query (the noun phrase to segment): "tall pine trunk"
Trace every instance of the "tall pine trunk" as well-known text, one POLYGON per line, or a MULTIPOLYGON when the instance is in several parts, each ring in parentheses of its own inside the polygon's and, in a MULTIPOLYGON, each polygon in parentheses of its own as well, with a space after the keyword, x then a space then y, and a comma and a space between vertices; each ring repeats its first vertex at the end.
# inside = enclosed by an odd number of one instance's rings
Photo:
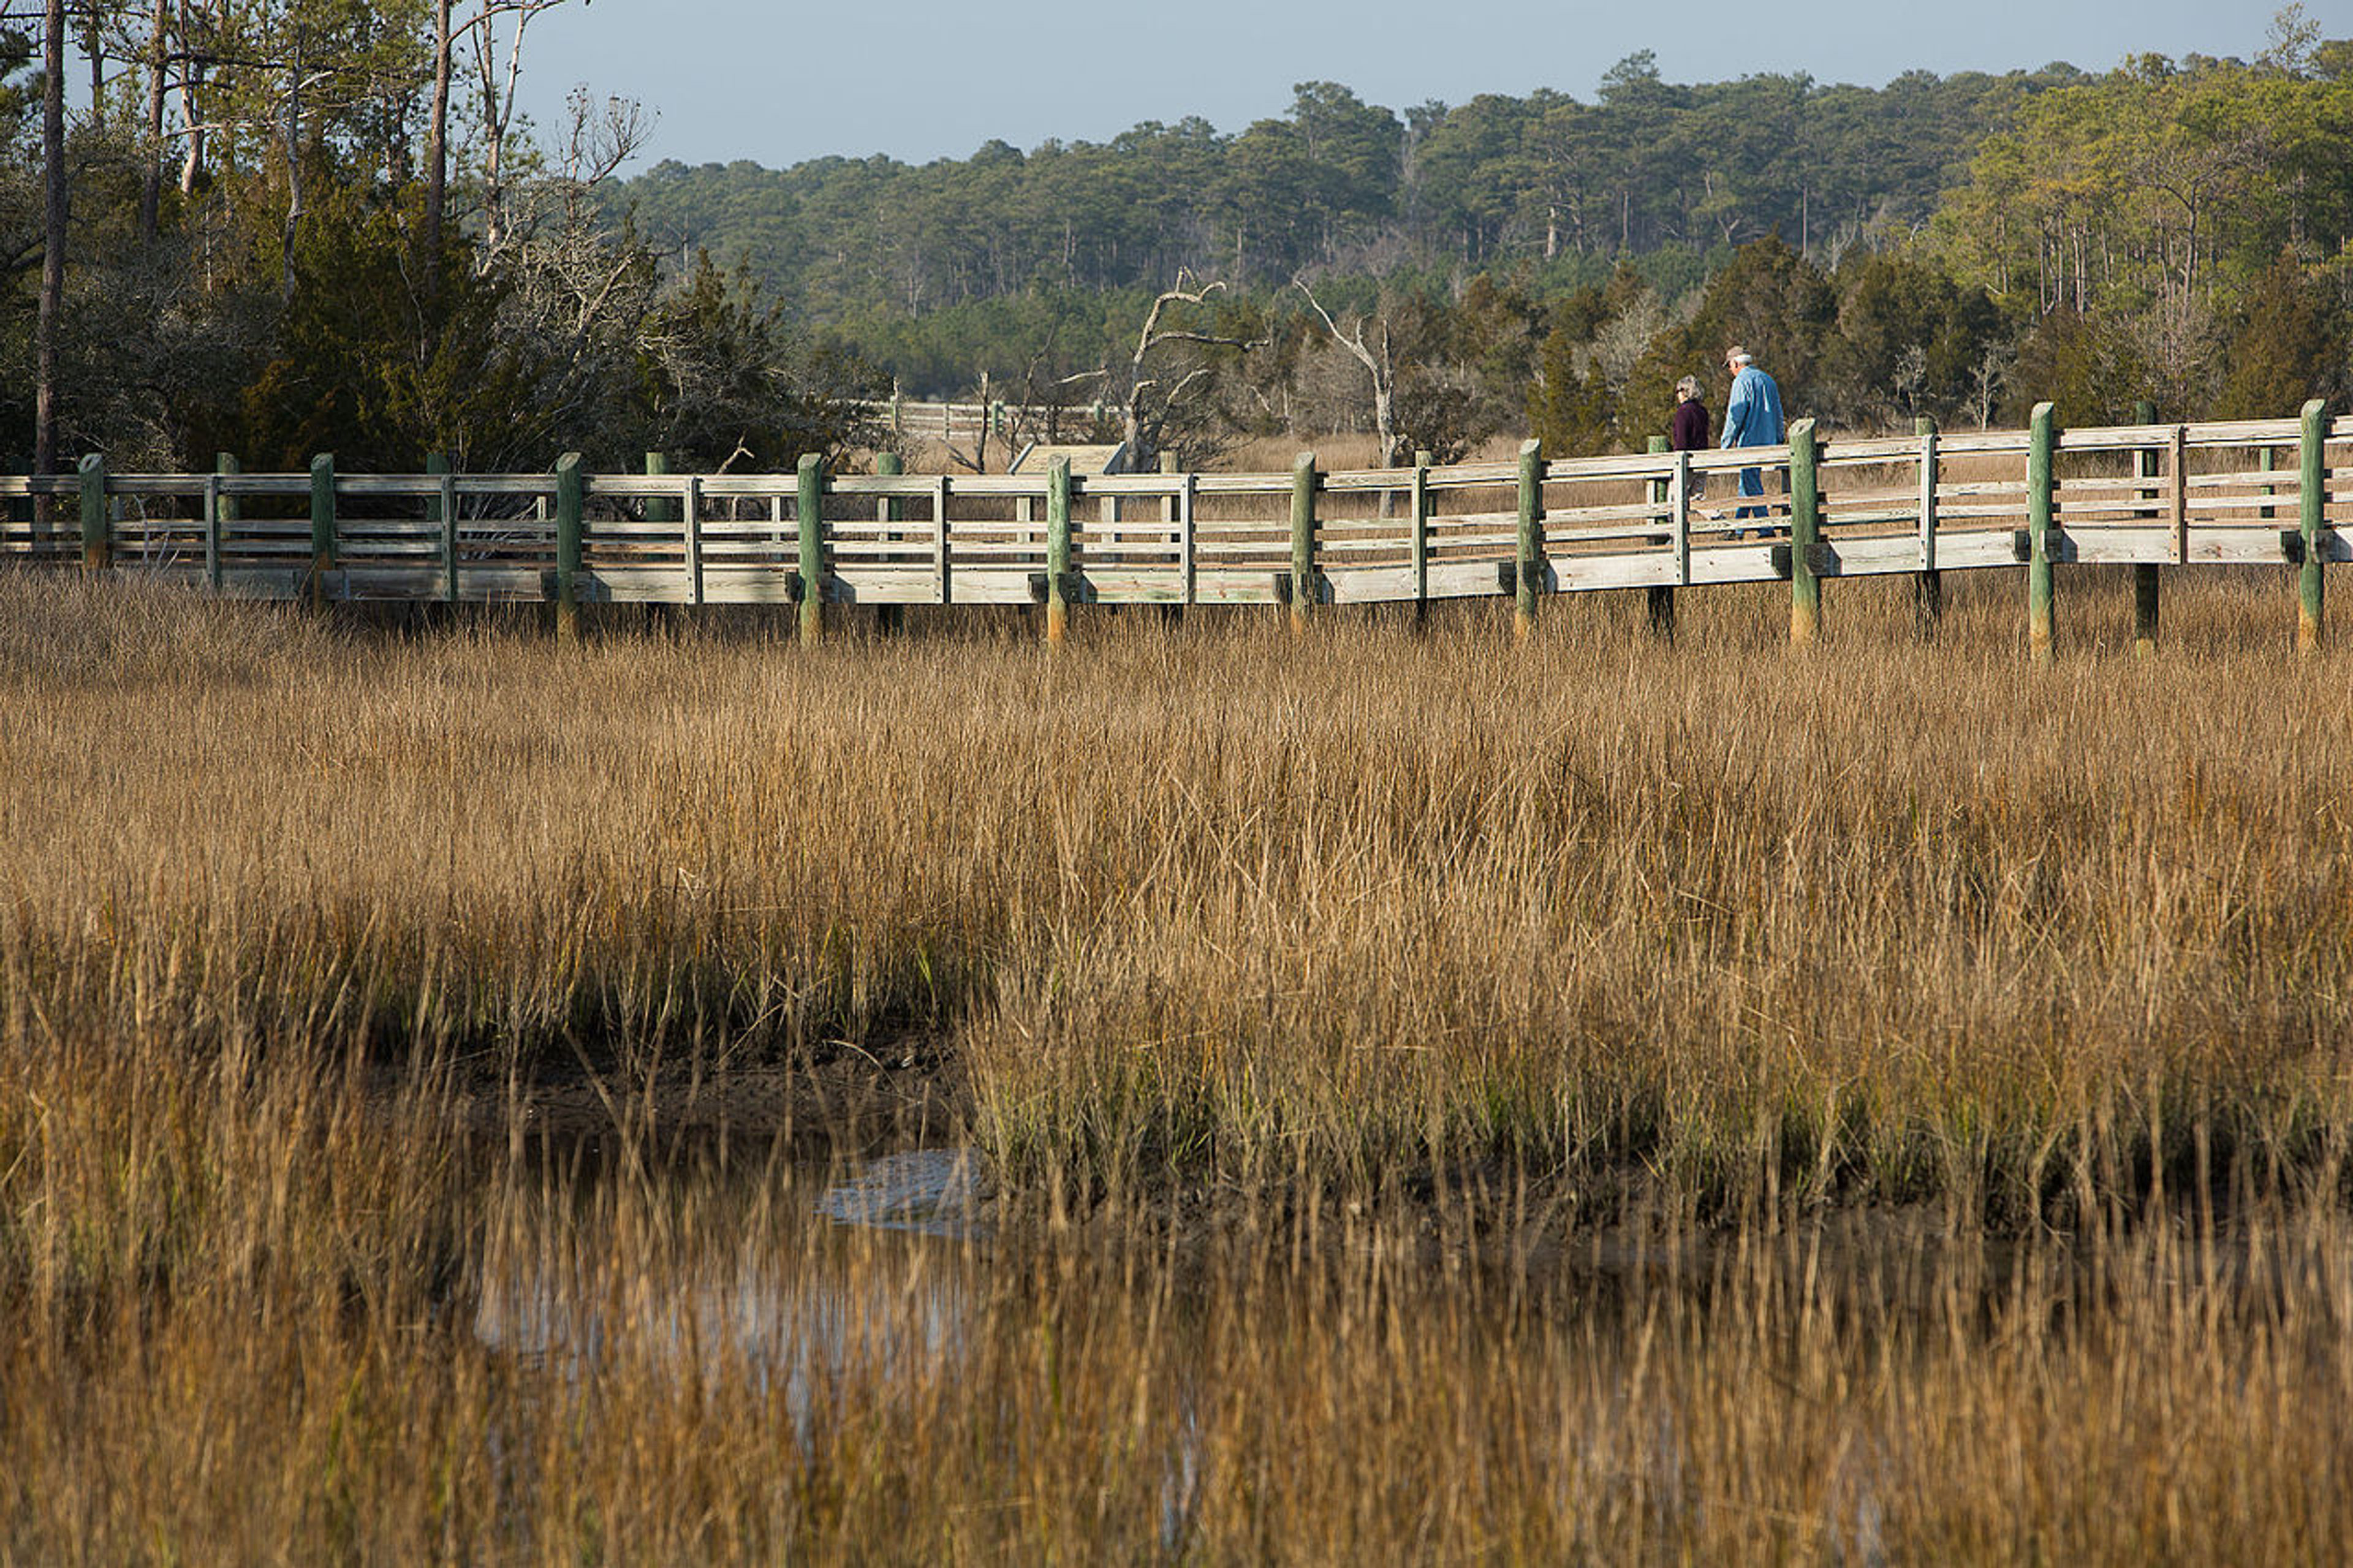
POLYGON ((164 134, 166 91, 167 37, 170 0, 154 0, 148 59, 148 91, 146 135, 139 219, 141 240, 152 243, 157 236, 163 180, 164 134))
POLYGON ((423 255, 420 273, 427 300, 438 299, 441 273, 448 175, 448 127, 452 68, 451 0, 435 0, 436 44, 433 95, 428 132, 426 206, 422 226, 423 255))
POLYGON ((68 221, 68 190, 65 161, 63 86, 66 18, 63 0, 47 0, 45 18, 42 136, 44 164, 44 262, 37 320, 36 367, 35 472, 45 475, 56 472, 58 447, 57 371, 58 326, 62 305, 68 221))

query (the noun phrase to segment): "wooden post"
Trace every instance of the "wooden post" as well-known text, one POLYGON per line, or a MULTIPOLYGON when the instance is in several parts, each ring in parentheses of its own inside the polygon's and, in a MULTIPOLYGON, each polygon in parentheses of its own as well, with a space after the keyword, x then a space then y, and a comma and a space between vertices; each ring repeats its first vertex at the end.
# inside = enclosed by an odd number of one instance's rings
POLYGON ((824 635, 825 563, 822 505, 825 483, 819 455, 810 452, 800 457, 797 468, 797 516, 801 595, 798 618, 799 638, 804 646, 814 646, 824 635))
POLYGON ((1294 463, 1291 516, 1291 580, 1289 600, 1289 623, 1293 635, 1304 635, 1308 628, 1310 612, 1317 595, 1314 570, 1315 497, 1318 478, 1315 453, 1300 453, 1294 463))
MULTIPOLYGON (((225 532, 232 531, 236 524, 242 520, 239 500, 224 486, 217 502, 220 522, 225 532)), ((224 451, 216 453, 215 473, 219 476, 229 477, 242 475, 241 463, 235 454, 224 451)))
MULTIPOLYGON (((2134 650, 2137 657, 2152 657, 2157 650, 2160 621, 2160 575, 2156 563, 2135 563, 2133 569, 2134 598, 2134 650)), ((2153 482, 2158 477, 2161 459, 2154 449, 2142 448, 2134 454, 2136 478, 2152 482, 2150 495, 2153 500, 2153 482)), ((2158 414, 2152 401, 2137 402, 2134 416, 2137 425, 2154 426, 2158 414)))
MULTIPOLYGON (((29 492, 9 500, 7 508, 8 521, 26 528, 28 545, 34 553, 39 553, 39 546, 47 541, 47 517, 43 515, 44 509, 29 492)), ((29 458, 9 458, 9 470, 12 475, 30 476, 32 465, 29 458)))
POLYGON ((223 521, 221 511, 221 477, 216 471, 205 479, 202 501, 205 569, 208 592, 216 596, 221 593, 224 580, 223 557, 223 521))
POLYGON ((2051 532, 2052 524, 2054 491, 2053 467, 2055 435, 2052 404, 2044 401, 2034 405, 2031 416, 2027 496, 2030 544, 2029 578, 2029 618, 2030 653, 2033 663, 2048 665, 2054 658, 2054 600, 2051 532))
POLYGON ((1676 453, 1676 466, 1671 483, 1671 493, 1674 529, 1672 542, 1674 573, 1677 585, 1688 585, 1691 580, 1691 522, 1693 479, 1690 450, 1676 453))
POLYGON ((706 604, 706 588, 704 568, 704 533, 702 482, 700 475, 689 477, 684 480, 681 500, 684 513, 684 530, 688 580, 689 602, 697 607, 706 604))
POLYGON ((576 642, 580 628, 578 581, 585 562, 585 487, 579 452, 563 454, 555 466, 557 547, 556 585, 557 595, 556 622, 559 639, 576 642))
POLYGON ((1515 561, 1514 636, 1525 639, 1535 629, 1541 566, 1542 483, 1544 465, 1540 440, 1529 439, 1520 448, 1518 480, 1518 520, 1515 561))
POLYGON ((2188 427, 2176 424, 2169 432, 2169 504, 2172 538, 2170 554, 2174 564, 2187 564, 2189 525, 2188 457, 2188 427))
POLYGON ((1821 616, 1820 587, 1814 563, 1819 530, 1818 452, 1815 420, 1806 417, 1788 426, 1788 436, 1790 450, 1790 577, 1792 587, 1790 638, 1793 647, 1811 644, 1820 635, 1821 616))
POLYGON ((988 437, 993 428, 990 413, 993 406, 989 383, 989 373, 984 369, 979 376, 979 405, 976 411, 976 434, 975 457, 976 472, 986 472, 988 437))
MULTIPOLYGON (((881 503, 878 521, 886 525, 886 539, 895 544, 901 536, 894 526, 905 521, 905 502, 897 497, 887 497, 881 503)), ((876 620, 878 631, 887 635, 902 634, 905 626, 905 607, 902 603, 878 604, 876 620)), ((894 451, 877 454, 875 470, 880 477, 898 477, 903 474, 903 458, 894 451)))
MULTIPOLYGON (((1673 640, 1675 616, 1675 593, 1672 585, 1652 584, 1646 591, 1648 626, 1652 635, 1667 641, 1673 640)), ((1672 503, 1673 486, 1669 479, 1652 479, 1649 484, 1650 500, 1664 509, 1672 503)), ((1662 454, 1669 450, 1666 437, 1655 435, 1649 437, 1648 449, 1651 454, 1662 454)), ((1664 536, 1652 538, 1651 543, 1668 542, 1672 548, 1674 536, 1672 531, 1673 517, 1662 510, 1662 521, 1670 525, 1670 531, 1664 536)))
POLYGON ((1057 457, 1050 463, 1047 478, 1047 608, 1045 639, 1050 646, 1060 646, 1068 639, 1069 608, 1065 582, 1071 567, 1071 477, 1068 458, 1057 457))
POLYGON ((458 516, 454 479, 448 457, 440 452, 427 454, 425 466, 427 474, 438 478, 437 491, 429 504, 433 521, 439 525, 444 573, 443 601, 454 605, 459 599, 458 516))
POLYGON ((2325 642, 2324 544, 2327 469, 2325 462, 2325 446, 2327 434, 2327 407, 2323 400, 2308 401, 2301 410, 2299 499, 2303 556, 2299 575, 2298 648, 2306 656, 2318 653, 2325 642))
MULTIPOLYGON (((681 521, 677 502, 670 497, 649 496, 644 502, 645 521, 651 522, 675 523, 681 521)), ((663 477, 670 473, 666 453, 649 450, 644 456, 644 474, 649 478, 663 477)))
POLYGON ((1429 602, 1429 540, 1433 504, 1429 474, 1433 462, 1433 454, 1427 450, 1417 450, 1414 457, 1415 468, 1411 494, 1412 510, 1410 552, 1415 600, 1415 624, 1418 627, 1425 624, 1429 602))
POLYGON ((1188 470, 1183 475, 1179 506, 1180 549, 1182 559, 1184 601, 1188 606, 1198 603, 1198 476, 1188 470))
MULTIPOLYGON (((1165 624, 1176 625, 1183 622, 1186 604, 1192 599, 1191 569, 1189 483, 1184 491, 1162 497, 1160 511, 1162 523, 1170 531, 1170 542, 1175 551, 1181 580, 1178 601, 1162 605, 1162 618, 1165 624)), ((1174 478, 1179 475, 1175 454, 1164 451, 1157 456, 1157 470, 1163 477, 1174 478)))
POLYGON ((322 604, 326 595, 326 575, 337 568, 335 470, 332 454, 320 454, 313 457, 311 467, 311 510, 312 557, 311 585, 313 605, 322 604))
POLYGON ((1915 433, 1922 440, 1917 505, 1921 565, 1913 579, 1916 633, 1925 639, 1934 640, 1941 616, 1942 604, 1941 574, 1936 557, 1936 487, 1939 465, 1939 431, 1935 418, 1922 416, 1915 420, 1915 433))
POLYGON ((934 584, 936 602, 943 605, 949 604, 953 597, 951 574, 949 523, 951 480, 947 474, 934 476, 933 496, 934 584))
POLYGON ((82 562, 85 571, 104 571, 111 565, 111 542, 107 508, 107 464, 102 453, 87 454, 79 464, 80 527, 82 544, 82 562))
MULTIPOLYGON (((649 495, 643 500, 643 521, 649 524, 681 524, 683 519, 683 509, 673 496, 649 495)), ((649 600, 642 607, 643 623, 649 633, 670 626, 675 607, 668 602, 649 600)), ((670 472, 666 452, 649 451, 644 454, 644 474, 649 478, 666 477, 670 472)), ((691 594, 692 572, 691 565, 688 572, 691 594)))

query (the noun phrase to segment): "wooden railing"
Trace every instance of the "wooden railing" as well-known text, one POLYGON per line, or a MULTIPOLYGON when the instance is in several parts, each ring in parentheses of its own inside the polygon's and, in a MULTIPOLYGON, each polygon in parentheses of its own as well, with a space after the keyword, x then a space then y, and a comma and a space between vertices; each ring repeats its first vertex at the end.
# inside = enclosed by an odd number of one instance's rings
POLYGON ((74 476, 0 479, 0 558, 145 574, 248 598, 797 604, 813 635, 828 605, 1046 604, 1055 626, 1081 604, 1284 604, 1303 622, 1318 605, 1512 595, 1526 626, 1546 595, 1593 589, 1648 587, 1658 601, 1682 586, 1785 579, 1792 584, 1793 635, 1810 636, 1824 578, 1917 573, 1929 599, 1941 571, 2027 566, 2047 645, 2050 573, 2074 563, 2298 565, 2309 637, 2318 639, 2322 565, 2351 559, 2353 417, 2328 422, 2316 404, 2297 419, 2053 431, 2045 408, 2028 430, 1824 441, 1802 420, 1779 447, 1544 460, 1531 443, 1519 462, 1323 473, 1307 458, 1288 474, 996 475, 786 474, 588 474, 569 458, 553 474, 343 475, 322 457, 309 474, 114 475, 94 456, 74 476), (1762 517, 1735 516, 1742 469, 1763 475, 1762 517), (51 521, 34 521, 33 498, 47 497, 51 521))
POLYGON ((1101 403, 1049 407, 1006 403, 1002 400, 965 403, 922 401, 896 396, 862 405, 868 414, 900 437, 949 443, 1004 436, 1013 431, 1038 432, 1055 423, 1075 432, 1102 422, 1105 410, 1101 403))

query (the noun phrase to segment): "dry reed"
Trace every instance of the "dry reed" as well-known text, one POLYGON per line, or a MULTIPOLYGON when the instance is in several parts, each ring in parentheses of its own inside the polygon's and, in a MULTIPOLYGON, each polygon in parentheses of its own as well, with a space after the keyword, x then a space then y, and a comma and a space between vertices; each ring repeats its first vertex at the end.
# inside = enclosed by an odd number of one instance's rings
POLYGON ((1827 643, 1792 656, 1769 590, 1690 594, 1673 649, 1643 639, 1639 601, 1562 600, 1524 647, 1492 608, 1328 622, 1295 644, 1267 616, 1099 617, 1063 655, 918 617, 915 637, 801 651, 754 637, 610 637, 573 651, 495 624, 403 639, 293 614, 51 581, 0 580, 0 1559, 1458 1558, 1590 1556, 2311 1557, 2342 1533, 2353 1255, 2342 1217, 2353 917, 2353 724, 2341 657, 2297 663, 2275 576, 2191 576, 2173 589, 2163 658, 2133 661, 2120 583, 2082 574, 2061 668, 2028 670, 2014 582, 1957 581, 1939 642, 1915 644, 1901 585, 1833 585, 1827 643), (702 1176, 672 1179, 641 1157, 660 1121, 754 1065, 947 1055, 1019 1225, 987 1252, 826 1231, 774 1124, 739 1131, 702 1176), (568 1180, 528 1121, 534 1081, 590 1068, 617 1109, 606 1176, 568 1180), (795 1296, 823 1302, 753 1333, 723 1305, 795 1296), (1223 1192, 1209 1221, 1169 1226, 1168 1201, 1223 1192))

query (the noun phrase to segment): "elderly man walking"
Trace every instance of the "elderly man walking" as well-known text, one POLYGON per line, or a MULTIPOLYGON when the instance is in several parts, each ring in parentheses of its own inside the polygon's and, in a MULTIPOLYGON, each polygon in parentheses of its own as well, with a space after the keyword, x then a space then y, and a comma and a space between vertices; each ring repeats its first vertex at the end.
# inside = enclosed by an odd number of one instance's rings
MULTIPOLYGON (((1755 366, 1746 348, 1736 345, 1726 351, 1725 364, 1733 378, 1720 446, 1725 448, 1780 445, 1785 437, 1782 407, 1777 384, 1769 375, 1755 366)), ((1741 496, 1762 498, 1765 493, 1760 468, 1742 468, 1738 487, 1741 496)), ((1769 517, 1767 506, 1742 506, 1736 512, 1736 519, 1769 517)), ((1773 530, 1768 526, 1759 528, 1760 536, 1769 537, 1773 530)), ((1741 531, 1736 528, 1732 536, 1738 539, 1741 531)))

